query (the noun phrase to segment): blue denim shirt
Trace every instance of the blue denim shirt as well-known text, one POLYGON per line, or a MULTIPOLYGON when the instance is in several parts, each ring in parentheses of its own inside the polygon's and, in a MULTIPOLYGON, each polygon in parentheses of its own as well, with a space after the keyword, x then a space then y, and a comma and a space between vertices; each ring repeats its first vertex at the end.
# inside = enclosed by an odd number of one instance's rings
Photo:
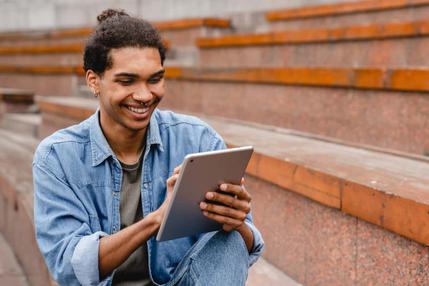
MULTIPOLYGON (((106 140, 100 127, 98 111, 91 117, 77 125, 58 131, 41 142, 36 151, 33 162, 33 172, 35 191, 35 217, 36 239, 49 269, 55 280, 62 285, 110 285, 113 274, 99 282, 98 256, 99 242, 100 238, 120 231, 120 193, 122 177, 121 165, 106 140)), ((182 115, 167 111, 156 110, 151 118, 146 139, 146 148, 143 160, 144 165, 141 183, 141 192, 144 216, 157 209, 164 200, 166 192, 166 181, 187 154, 225 148, 225 144, 219 135, 205 123, 194 117, 182 115)), ((186 253, 198 239, 199 235, 158 243, 153 236, 147 241, 149 271, 153 280, 162 285, 170 280, 176 267, 186 253)), ((260 232, 253 226, 251 214, 246 220, 254 235, 254 245, 249 258, 249 265, 255 262, 262 251, 263 241, 260 232)))

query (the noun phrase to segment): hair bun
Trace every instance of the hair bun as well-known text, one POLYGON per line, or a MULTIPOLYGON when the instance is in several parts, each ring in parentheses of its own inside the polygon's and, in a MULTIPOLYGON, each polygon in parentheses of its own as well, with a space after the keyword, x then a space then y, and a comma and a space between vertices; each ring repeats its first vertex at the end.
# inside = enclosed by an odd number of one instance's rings
POLYGON ((107 20, 107 19, 116 17, 125 16, 129 16, 124 10, 116 9, 106 9, 108 10, 104 10, 101 14, 97 16, 97 19, 98 23, 102 23, 102 22, 107 20))

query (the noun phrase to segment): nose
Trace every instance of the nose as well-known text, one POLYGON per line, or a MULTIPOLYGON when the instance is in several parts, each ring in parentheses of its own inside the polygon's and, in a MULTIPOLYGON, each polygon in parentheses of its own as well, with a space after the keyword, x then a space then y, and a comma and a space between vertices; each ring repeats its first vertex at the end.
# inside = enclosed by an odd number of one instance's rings
POLYGON ((139 88, 133 92, 132 96, 134 100, 144 102, 146 103, 152 100, 153 96, 151 91, 145 86, 139 86, 139 88))

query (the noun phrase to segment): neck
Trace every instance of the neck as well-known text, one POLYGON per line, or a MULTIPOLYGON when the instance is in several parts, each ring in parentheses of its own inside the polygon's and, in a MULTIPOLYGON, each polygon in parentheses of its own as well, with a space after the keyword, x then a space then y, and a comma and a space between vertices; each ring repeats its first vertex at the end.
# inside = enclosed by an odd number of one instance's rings
POLYGON ((147 128, 137 131, 128 129, 120 125, 116 124, 108 124, 104 119, 103 121, 103 116, 100 116, 100 123, 102 131, 108 142, 112 150, 118 159, 122 162, 126 164, 132 164, 138 161, 140 155, 145 146, 145 139, 147 128), (109 128, 103 128, 103 126, 109 126, 109 128))

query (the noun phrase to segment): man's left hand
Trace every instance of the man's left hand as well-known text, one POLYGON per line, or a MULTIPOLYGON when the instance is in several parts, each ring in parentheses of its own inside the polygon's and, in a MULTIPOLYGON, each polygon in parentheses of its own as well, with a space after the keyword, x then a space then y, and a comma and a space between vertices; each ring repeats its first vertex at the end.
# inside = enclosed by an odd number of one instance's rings
POLYGON ((205 196, 206 201, 200 203, 200 206, 205 216, 222 224, 225 231, 239 230, 245 226, 244 223, 246 216, 251 210, 251 197, 244 187, 244 179, 241 180, 241 185, 225 184, 227 183, 221 184, 219 188, 221 192, 207 192, 205 196))

